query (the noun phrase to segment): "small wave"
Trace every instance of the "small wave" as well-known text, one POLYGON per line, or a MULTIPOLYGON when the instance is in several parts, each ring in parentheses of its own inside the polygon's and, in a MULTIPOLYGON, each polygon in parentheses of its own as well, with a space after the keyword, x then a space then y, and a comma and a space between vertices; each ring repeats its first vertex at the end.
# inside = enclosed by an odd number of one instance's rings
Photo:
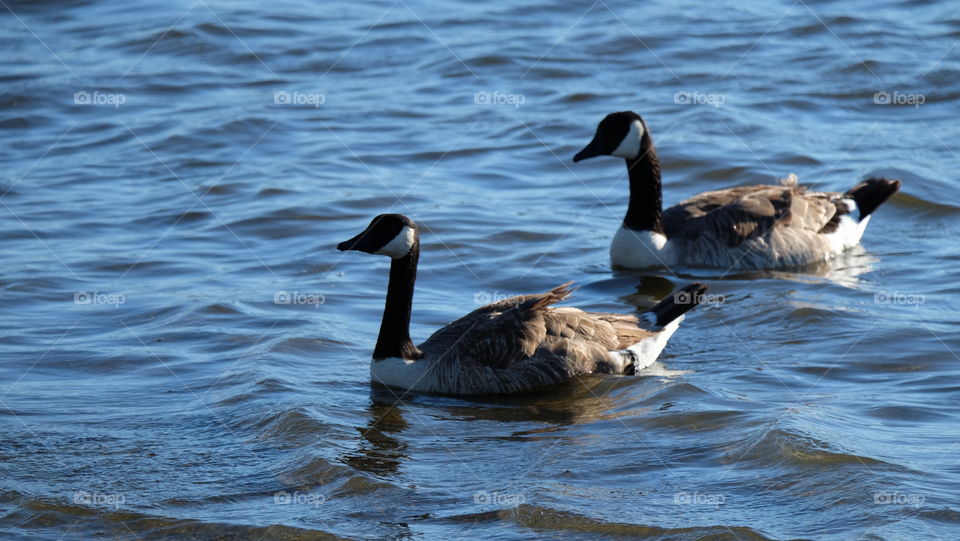
POLYGON ((601 100, 606 98, 606 96, 590 92, 575 92, 570 94, 566 94, 561 96, 555 100, 556 103, 567 104, 573 104, 586 103, 601 100))
POLYGON ((544 66, 538 64, 538 65, 529 70, 526 76, 541 80, 558 79, 578 79, 583 76, 582 72, 569 69, 544 66))
POLYGON ((256 194, 256 198, 261 199, 284 196, 295 195, 297 192, 280 188, 268 187, 270 188, 263 188, 256 194))
POLYGON ((179 212, 171 214, 159 215, 151 215, 133 220, 131 223, 139 225, 161 226, 186 225, 193 223, 201 223, 213 218, 213 214, 206 211, 190 211, 188 212, 179 212))
POLYGON ((943 523, 960 524, 960 511, 947 507, 943 507, 943 508, 931 510, 924 510, 919 513, 919 516, 943 523))
POLYGON ((644 422, 645 426, 658 428, 685 433, 714 431, 736 426, 742 428, 745 418, 749 416, 748 412, 731 410, 729 411, 702 411, 678 413, 667 413, 651 417, 644 422))
POLYGON ((253 526, 207 520, 173 517, 131 510, 125 506, 117 507, 72 504, 56 499, 25 495, 4 491, 2 495, 3 500, 13 497, 17 505, 14 511, 6 516, 24 530, 36 536, 62 538, 67 531, 71 535, 89 539, 105 537, 126 538, 132 534, 136 537, 174 539, 284 539, 323 538, 338 539, 333 535, 319 529, 308 529, 276 524, 265 526, 253 526))
POLYGON ((724 461, 742 468, 753 465, 765 467, 790 465, 797 466, 809 465, 824 466, 850 465, 864 468, 870 472, 886 469, 899 469, 899 466, 870 457, 831 450, 828 443, 784 429, 774 428, 765 431, 757 438, 748 437, 739 440, 728 447, 724 461))
POLYGON ((174 262, 160 260, 142 259, 137 260, 107 262, 91 266, 90 270, 107 274, 139 274, 143 275, 174 274, 182 274, 191 268, 174 262))
MULTIPOLYGON (((322 435, 329 432, 333 427, 318 420, 303 408, 296 408, 267 414, 252 418, 247 421, 248 428, 256 432, 258 438, 265 438, 273 440, 287 440, 298 441, 306 437, 312 437, 322 435)), ((286 387, 286 385, 276 380, 270 380, 274 389, 286 387)), ((266 385, 270 382, 264 381, 257 385, 266 385)))
POLYGON ((732 535, 736 540, 769 541, 771 540, 751 528, 732 525, 669 528, 647 525, 597 520, 575 512, 558 510, 548 507, 524 503, 517 507, 451 516, 442 520, 475 524, 506 522, 514 523, 523 528, 535 531, 557 531, 580 535, 606 535, 619 538, 624 537, 663 539, 718 539, 732 535))
POLYGON ((465 60, 466 64, 472 67, 487 67, 506 66, 516 64, 516 60, 512 57, 500 55, 480 55, 482 56, 473 57, 465 60))
POLYGON ((910 423, 929 422, 935 423, 940 422, 948 422, 952 415, 945 413, 942 409, 930 407, 905 405, 901 403, 894 406, 879 406, 863 410, 866 414, 880 419, 889 420, 902 421, 910 423))

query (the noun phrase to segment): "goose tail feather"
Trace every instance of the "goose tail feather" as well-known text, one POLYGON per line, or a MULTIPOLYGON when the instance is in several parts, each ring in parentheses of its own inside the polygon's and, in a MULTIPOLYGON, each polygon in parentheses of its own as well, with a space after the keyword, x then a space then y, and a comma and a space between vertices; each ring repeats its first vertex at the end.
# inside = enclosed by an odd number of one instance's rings
POLYGON ((527 301, 521 305, 522 310, 536 311, 557 303, 566 299, 574 293, 578 288, 572 286, 574 281, 569 281, 558 286, 543 294, 533 296, 527 301))
POLYGON ((707 289, 707 285, 702 283, 696 282, 683 287, 679 289, 649 310, 656 319, 656 325, 662 327, 667 325, 696 306, 703 300, 703 296, 707 289))
POLYGON ((856 185, 846 193, 846 197, 854 199, 860 214, 859 220, 861 221, 868 216, 901 188, 901 181, 892 179, 882 178, 870 178, 856 185))

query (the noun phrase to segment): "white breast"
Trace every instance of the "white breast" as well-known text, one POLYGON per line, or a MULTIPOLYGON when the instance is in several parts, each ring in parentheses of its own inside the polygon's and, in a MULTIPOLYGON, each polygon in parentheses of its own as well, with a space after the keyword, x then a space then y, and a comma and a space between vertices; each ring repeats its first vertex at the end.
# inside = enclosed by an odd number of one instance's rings
POLYGON ((675 263, 673 251, 665 235, 652 231, 636 231, 628 229, 621 225, 613 239, 610 252, 612 265, 620 267, 629 268, 642 268, 668 266, 675 263))
POLYGON ((381 360, 372 360, 371 365, 371 378, 373 382, 396 388, 400 388, 415 391, 429 391, 435 382, 430 369, 432 363, 424 361, 412 361, 394 357, 381 360))
MULTIPOLYGON (((635 355, 634 368, 638 371, 650 366, 655 363, 671 337, 684 319, 685 315, 681 315, 669 323, 658 333, 626 348, 635 355)), ((619 356, 623 354, 618 351, 612 351, 611 355, 619 356)))

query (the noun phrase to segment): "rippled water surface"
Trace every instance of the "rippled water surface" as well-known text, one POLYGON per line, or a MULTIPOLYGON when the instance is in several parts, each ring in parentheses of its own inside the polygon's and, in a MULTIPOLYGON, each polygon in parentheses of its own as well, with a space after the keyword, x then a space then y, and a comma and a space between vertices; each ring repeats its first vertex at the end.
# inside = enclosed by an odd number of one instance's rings
POLYGON ((900 1, 496 3, 448 2, 198 2, 145 4, 116 2, 8 2, 1 8, 0 227, 3 261, 0 318, 0 535, 5 539, 289 539, 337 537, 356 539, 955 539, 960 531, 960 382, 956 267, 959 261, 960 16, 951 2, 900 1), (415 340, 488 300, 577 280, 576 306, 626 312, 645 308, 691 279, 707 280, 717 298, 688 316, 654 370, 644 377, 590 378, 529 396, 505 398, 400 397, 369 385, 369 364, 383 303, 388 261, 333 249, 380 212, 403 212, 421 224, 423 247, 412 329, 415 340), (902 178, 903 190, 876 213, 860 248, 828 265, 793 272, 611 271, 606 250, 625 209, 627 185, 621 160, 570 161, 605 113, 628 108, 644 114, 663 158, 666 203, 718 187, 773 181, 791 172, 822 189, 845 190, 868 175, 902 178))

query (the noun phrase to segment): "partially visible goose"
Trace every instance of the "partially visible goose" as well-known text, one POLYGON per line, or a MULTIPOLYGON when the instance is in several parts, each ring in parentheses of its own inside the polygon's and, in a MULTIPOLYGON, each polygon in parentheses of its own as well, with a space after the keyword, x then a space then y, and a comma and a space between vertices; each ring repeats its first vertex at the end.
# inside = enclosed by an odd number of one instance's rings
POLYGON ((419 252, 418 225, 401 214, 383 214, 374 218, 363 232, 337 246, 340 251, 353 250, 388 256, 392 261, 383 318, 371 365, 371 375, 374 382, 405 390, 457 395, 514 393, 557 384, 579 375, 596 373, 631 374, 653 363, 687 312, 699 302, 707 286, 697 283, 685 287, 658 304, 644 317, 630 315, 586 312, 572 307, 553 307, 572 293, 569 282, 544 293, 514 297, 483 306, 440 329, 418 347, 414 345, 408 333, 419 252))
POLYGON ((871 178, 858 184, 845 193, 816 192, 797 185, 793 175, 781 186, 763 185, 738 187, 702 193, 662 211, 661 168, 652 137, 643 119, 637 113, 627 111, 609 114, 600 122, 592 141, 573 158, 574 162, 601 155, 617 156, 626 160, 630 183, 630 197, 626 215, 611 244, 611 260, 614 267, 643 268, 676 264, 724 268, 755 269, 799 266, 827 259, 858 244, 872 213, 901 187, 901 181, 882 178, 871 178))

